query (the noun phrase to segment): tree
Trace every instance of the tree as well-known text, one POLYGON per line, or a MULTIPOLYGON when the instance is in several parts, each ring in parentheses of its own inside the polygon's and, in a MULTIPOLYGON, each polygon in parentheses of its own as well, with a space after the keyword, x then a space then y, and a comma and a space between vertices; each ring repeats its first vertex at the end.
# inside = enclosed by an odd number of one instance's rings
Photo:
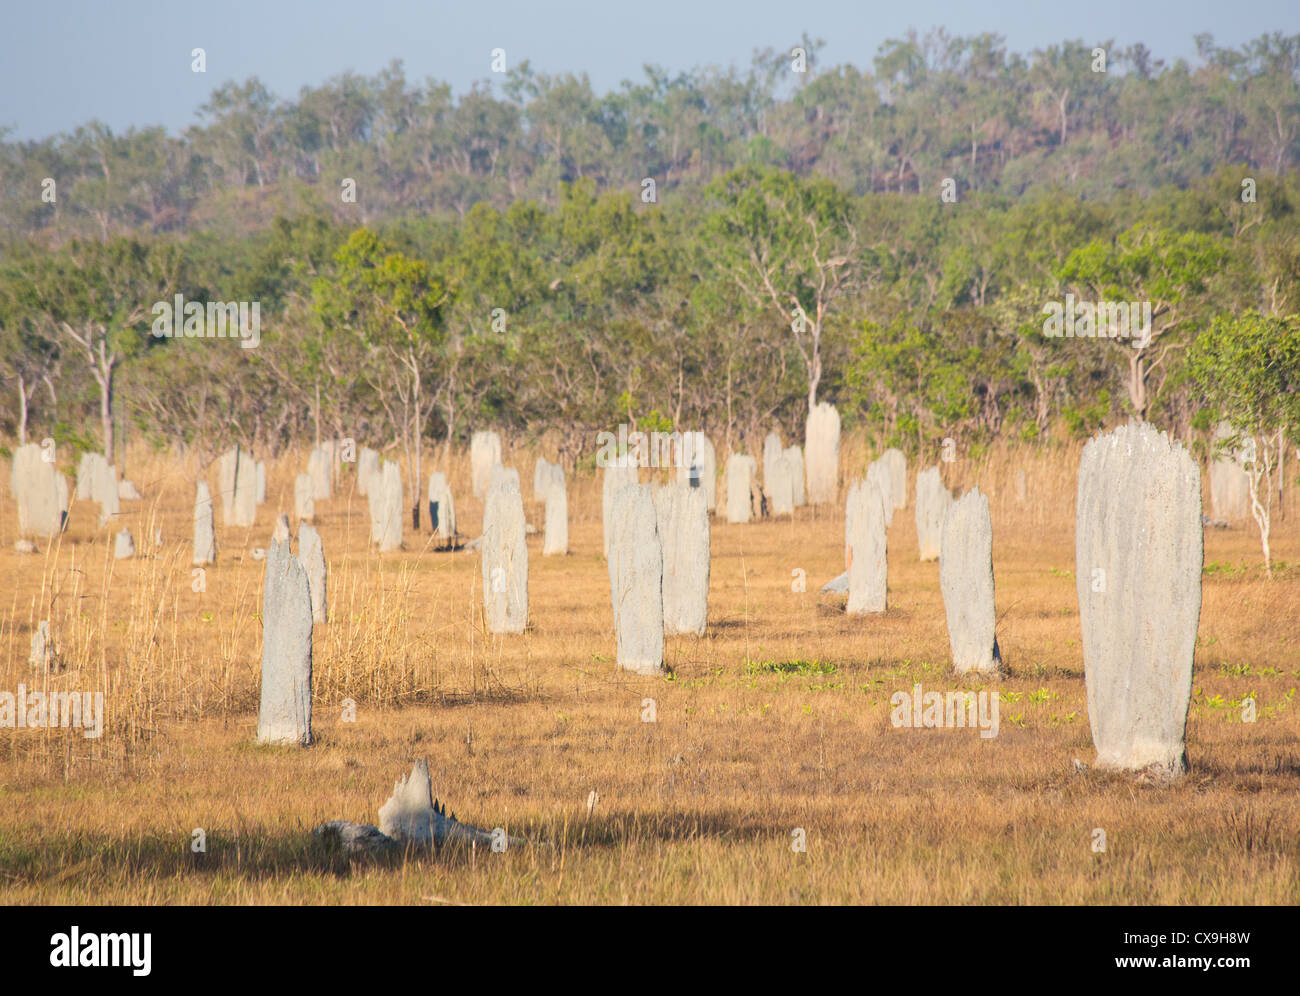
POLYGON ((272 94, 258 78, 252 77, 242 84, 229 81, 213 91, 208 102, 198 110, 208 123, 205 131, 193 127, 190 132, 195 145, 210 158, 227 184, 242 187, 252 175, 260 189, 275 179, 278 172, 278 154, 281 143, 281 128, 284 111, 272 94))
POLYGON ((335 254, 335 273, 317 278, 312 287, 316 313, 326 335, 356 335, 366 352, 361 374, 373 387, 376 399, 388 415, 402 443, 407 461, 413 524, 418 527, 421 486, 421 458, 423 427, 435 400, 438 356, 445 338, 441 310, 449 298, 442 280, 427 264, 397 251, 369 229, 357 229, 335 254))
POLYGON ((1300 431, 1300 316, 1277 318, 1262 315, 1252 310, 1239 317, 1220 316, 1195 341, 1188 364, 1206 399, 1231 426, 1235 434, 1223 443, 1230 448, 1242 447, 1248 477, 1252 513, 1260 532, 1266 572, 1272 578, 1269 538, 1273 493, 1273 475, 1281 470, 1286 434, 1300 431))
POLYGON ((1071 252, 1057 273, 1059 281, 1086 302, 1150 303, 1151 328, 1145 338, 1106 338, 1107 344, 1123 352, 1128 371, 1128 398, 1138 418, 1145 419, 1168 374, 1172 352, 1185 348, 1187 335, 1203 316, 1207 288, 1229 256, 1220 241, 1209 236, 1138 224, 1112 240, 1096 240, 1071 252))
POLYGON ((48 386, 52 401, 55 397, 54 380, 57 376, 60 358, 57 340, 44 333, 37 301, 30 285, 22 275, 21 268, 12 265, 0 270, 0 374, 6 380, 12 379, 17 393, 17 432, 20 445, 27 443, 31 400, 42 384, 48 386))
POLYGON ((115 425, 114 396, 119 365, 145 349, 152 306, 157 300, 171 301, 172 292, 180 289, 181 258, 173 245, 161 244, 151 246, 133 239, 118 238, 107 242, 75 240, 57 253, 31 261, 21 269, 32 288, 44 328, 65 338, 84 359, 98 387, 101 430, 105 458, 114 461, 115 425))
POLYGON ((804 179, 787 172, 750 167, 734 171, 712 184, 709 192, 716 206, 704 225, 715 278, 740 295, 754 317, 764 315, 789 327, 806 370, 809 411, 815 405, 822 376, 822 337, 828 313, 856 283, 861 266, 858 237, 847 196, 830 181, 817 177, 804 179))

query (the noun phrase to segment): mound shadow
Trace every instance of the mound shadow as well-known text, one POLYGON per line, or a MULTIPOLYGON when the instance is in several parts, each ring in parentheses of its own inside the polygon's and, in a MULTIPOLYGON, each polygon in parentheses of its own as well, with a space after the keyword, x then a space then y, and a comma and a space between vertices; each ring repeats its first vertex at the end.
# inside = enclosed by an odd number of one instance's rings
MULTIPOLYGON (((0 875, 11 888, 25 886, 44 889, 78 885, 93 894, 96 885, 111 887, 119 883, 158 882, 187 878, 237 878, 251 882, 275 881, 299 875, 318 875, 341 881, 379 869, 439 864, 444 867, 465 867, 500 857, 465 843, 448 843, 437 850, 413 846, 370 854, 346 854, 335 838, 317 837, 308 825, 297 830, 246 828, 236 835, 222 829, 207 833, 202 852, 193 852, 189 834, 151 834, 140 836, 84 834, 34 842, 11 837, 0 843, 0 875)), ((609 814, 566 823, 553 816, 538 824, 509 828, 512 834, 522 834, 529 842, 509 846, 510 853, 535 848, 548 855, 563 845, 567 850, 610 849, 631 843, 684 843, 709 839, 725 842, 752 842, 784 836, 783 825, 716 813, 673 811, 651 814, 609 814)))

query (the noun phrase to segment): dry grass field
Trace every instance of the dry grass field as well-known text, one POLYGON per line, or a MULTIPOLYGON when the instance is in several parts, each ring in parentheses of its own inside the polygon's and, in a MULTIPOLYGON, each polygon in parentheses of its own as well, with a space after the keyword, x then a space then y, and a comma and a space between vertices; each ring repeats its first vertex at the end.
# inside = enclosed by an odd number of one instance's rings
MULTIPOLYGON (((268 496, 251 531, 218 527, 218 562, 195 593, 189 568, 195 463, 138 451, 127 468, 145 500, 122 503, 139 555, 114 562, 110 529, 96 529, 97 507, 74 502, 67 532, 35 556, 14 553, 16 518, 5 465, 0 490, 0 686, 105 692, 106 728, 98 740, 71 729, 0 729, 0 902, 73 904, 599 903, 1300 904, 1300 504, 1292 497, 1273 538, 1277 579, 1264 580, 1254 525, 1207 531, 1203 605, 1188 734, 1189 775, 1169 788, 1076 768, 1092 762, 1074 576, 1075 448, 1052 457, 1000 455, 944 468, 950 488, 978 484, 992 495, 999 641, 1011 674, 1000 682, 1000 732, 893 728, 889 698, 896 690, 980 688, 952 677, 937 563, 918 563, 912 497, 889 531, 890 610, 882 617, 850 618, 820 586, 843 569, 843 508, 799 508, 794 519, 733 526, 714 520, 708 635, 668 640, 669 678, 644 678, 616 671, 608 579, 601 552, 600 483, 589 473, 570 485, 571 555, 542 558, 540 534, 530 537, 530 631, 501 639, 484 632, 478 555, 433 551, 427 531, 394 556, 369 551, 367 507, 348 476, 333 501, 316 503, 329 569, 330 623, 315 628, 314 746, 307 750, 256 747, 262 566, 251 550, 267 545, 276 513, 292 510, 292 482, 306 455, 288 455, 270 465, 268 496), (396 778, 427 757, 436 792, 462 820, 524 836, 534 843, 499 854, 461 851, 377 861, 345 859, 312 839, 312 827, 331 818, 373 823, 396 778), (48 617, 65 669, 42 677, 26 663, 32 630, 48 617), (1016 502, 1012 473, 1026 466, 1030 500, 1016 502), (1259 719, 1243 724, 1240 700, 1254 696, 1259 719), (206 853, 190 849, 195 827, 206 831, 206 853), (342 721, 346 698, 356 700, 356 722, 342 721), (807 591, 792 591, 794 571, 806 571, 807 591), (792 849, 796 827, 805 831, 806 852, 792 849)), ((477 536, 482 507, 470 494, 464 452, 449 467, 462 534, 477 536)), ((540 505, 530 501, 533 454, 516 450, 529 521, 541 527, 540 505)), ((866 466, 863 447, 845 445, 841 478, 866 466)))

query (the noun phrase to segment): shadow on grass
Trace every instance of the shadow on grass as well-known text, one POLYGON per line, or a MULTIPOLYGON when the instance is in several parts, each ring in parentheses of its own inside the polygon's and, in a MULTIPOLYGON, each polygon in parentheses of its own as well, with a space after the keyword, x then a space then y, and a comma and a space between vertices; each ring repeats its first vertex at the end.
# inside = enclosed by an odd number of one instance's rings
MULTIPOLYGON (((192 853, 190 835, 89 835, 63 836, 36 841, 20 839, 11 834, 0 836, 0 881, 8 888, 93 890, 97 884, 165 882, 179 878, 205 877, 259 882, 308 875, 343 880, 379 869, 437 865, 451 870, 501 858, 482 845, 476 849, 465 843, 449 843, 436 851, 415 847, 361 855, 344 854, 336 839, 316 837, 310 829, 261 833, 254 827, 237 836, 224 832, 208 832, 203 853, 192 853)), ((549 858, 559 850, 610 849, 630 844, 682 843, 710 839, 729 844, 786 837, 786 826, 735 818, 725 813, 677 812, 650 814, 612 814, 567 820, 558 815, 527 826, 508 828, 511 833, 524 836, 529 843, 508 848, 514 854, 536 849, 538 857, 549 858)))
MULTIPOLYGON (((361 692, 349 691, 346 687, 332 688, 314 697, 313 708, 325 711, 333 707, 334 703, 344 698, 352 698, 360 707, 387 710, 397 710, 416 707, 452 708, 487 704, 506 705, 542 704, 554 697, 538 689, 513 687, 501 684, 492 676, 481 676, 479 680, 483 686, 473 691, 438 691, 388 697, 378 700, 367 697, 361 692)), ((258 711, 255 701, 250 708, 242 710, 243 714, 258 711)))
POLYGON ((467 846, 446 847, 440 851, 412 848, 367 855, 346 855, 335 839, 315 837, 309 828, 292 834, 283 832, 259 833, 254 829, 235 837, 225 833, 209 833, 202 853, 192 853, 189 836, 84 836, 31 843, 9 838, 0 841, 0 879, 8 886, 91 888, 98 882, 159 882, 179 878, 205 877, 251 881, 277 880, 300 875, 319 876, 342 880, 378 868, 414 865, 468 863, 476 857, 467 846))
POLYGON ((1269 750, 1260 756, 1237 759, 1231 763, 1221 763, 1197 756, 1193 746, 1189 751, 1189 775, 1196 777, 1211 777, 1231 779, 1238 776, 1266 776, 1290 780, 1292 791, 1300 782, 1300 755, 1287 751, 1269 750))
POLYGON ((707 627, 706 631, 721 630, 743 630, 749 623, 743 618, 723 618, 721 619, 709 619, 707 622, 707 627))

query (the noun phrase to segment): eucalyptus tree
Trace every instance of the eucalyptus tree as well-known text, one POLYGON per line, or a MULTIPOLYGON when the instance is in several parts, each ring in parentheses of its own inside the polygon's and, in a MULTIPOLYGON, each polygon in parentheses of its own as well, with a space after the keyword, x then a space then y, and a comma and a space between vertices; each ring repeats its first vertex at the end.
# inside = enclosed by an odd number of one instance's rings
POLYGON ((413 526, 418 526, 423 434, 445 372, 442 352, 446 337, 443 311, 450 298, 442 277, 425 262, 396 251, 369 229, 360 228, 336 251, 334 272, 313 281, 313 303, 324 337, 354 337, 364 352, 359 376, 372 387, 374 399, 387 416, 406 454, 413 526))
POLYGON ((71 352, 81 357, 97 385, 103 450, 107 460, 114 461, 116 414, 114 399, 119 368, 144 352, 149 343, 153 305, 161 300, 170 304, 175 294, 182 291, 182 257, 177 245, 161 242, 149 244, 133 239, 119 238, 108 241, 74 240, 55 253, 27 262, 20 271, 30 282, 44 328, 61 337, 71 352))
POLYGON ((1300 432, 1300 316, 1277 318, 1250 311, 1240 316, 1219 315, 1197 339, 1191 351, 1189 367, 1206 400, 1233 430, 1224 444, 1243 452, 1243 463, 1247 472, 1252 514, 1259 530, 1266 572, 1272 578, 1270 536, 1274 482, 1283 474, 1287 434, 1294 440, 1300 432))
POLYGON ((822 338, 829 313, 858 285, 861 245, 849 197, 833 183, 821 177, 802 178, 785 171, 743 168, 718 179, 708 189, 711 210, 703 225, 711 278, 742 300, 752 320, 774 321, 787 328, 805 369, 809 411, 815 405, 822 376, 822 338))
POLYGON ((1220 239, 1194 233, 1178 233, 1158 226, 1136 225, 1109 239, 1097 239, 1071 251, 1057 273, 1061 284, 1094 309, 1094 331, 1103 309, 1115 304, 1149 307, 1149 327, 1139 332, 1129 328, 1130 336, 1096 335, 1095 340, 1119 355, 1127 371, 1128 399, 1136 416, 1145 420, 1154 400, 1159 396, 1177 357, 1185 350, 1193 331, 1208 320, 1212 284, 1229 256, 1220 239))
MULTIPOLYGON (((57 398, 55 386, 61 358, 60 343, 41 320, 37 298, 23 271, 25 267, 12 261, 0 269, 0 377, 16 395, 17 404, 11 409, 16 414, 14 427, 20 445, 26 444, 34 395, 43 386, 49 390, 52 409, 57 398)), ((33 247, 28 247, 24 254, 39 252, 33 247)))

